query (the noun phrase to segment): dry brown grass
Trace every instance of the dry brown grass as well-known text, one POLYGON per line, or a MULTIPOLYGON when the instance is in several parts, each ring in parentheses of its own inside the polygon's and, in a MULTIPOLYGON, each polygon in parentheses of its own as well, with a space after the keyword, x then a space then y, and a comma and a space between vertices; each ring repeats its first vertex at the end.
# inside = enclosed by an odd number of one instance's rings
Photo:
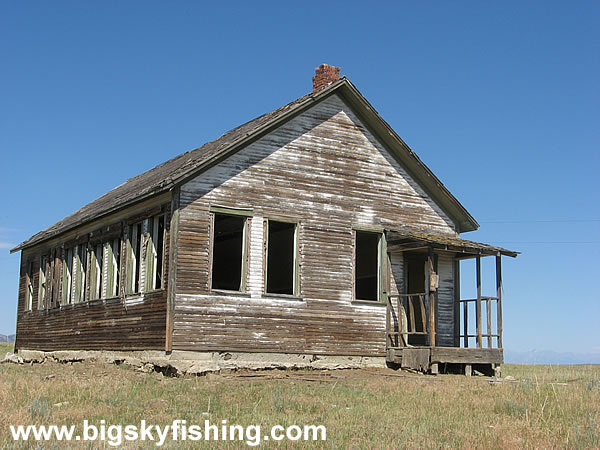
MULTIPOLYGON (((0 419, 4 425, 0 431, 3 448, 27 448, 27 444, 12 442, 8 424, 81 424, 84 418, 98 424, 103 418, 107 424, 137 424, 142 418, 151 423, 166 425, 177 419, 185 419, 189 423, 203 423, 207 417, 215 424, 225 419, 231 424, 260 424, 264 430, 276 424, 324 424, 327 428, 327 442, 314 443, 282 441, 279 446, 285 448, 441 448, 554 448, 559 447, 600 448, 600 366, 504 366, 504 375, 514 376, 519 382, 490 383, 488 378, 455 375, 425 376, 410 374, 400 377, 380 374, 407 374, 390 370, 259 372, 260 377, 238 377, 228 374, 189 378, 167 378, 157 373, 139 373, 127 367, 92 363, 57 364, 47 363, 40 365, 0 364, 0 419)), ((206 448, 242 448, 246 445, 237 441, 228 443, 203 442, 206 448)), ((169 442, 166 448, 199 448, 195 443, 169 442)), ((153 444, 137 442, 127 448, 155 448, 153 444)), ((68 444, 43 443, 43 448, 66 448, 68 444)), ((110 448, 105 444, 96 442, 84 448, 110 448)), ((271 441, 260 445, 269 448, 276 445, 271 441)))

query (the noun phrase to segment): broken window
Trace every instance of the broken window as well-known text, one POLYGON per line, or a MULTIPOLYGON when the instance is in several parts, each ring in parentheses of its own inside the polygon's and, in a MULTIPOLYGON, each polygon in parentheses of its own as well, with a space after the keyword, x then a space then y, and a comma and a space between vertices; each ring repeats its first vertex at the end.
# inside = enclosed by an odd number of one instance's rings
POLYGON ((51 249, 49 269, 49 287, 51 291, 51 295, 49 297, 49 302, 47 305, 48 308, 54 308, 59 306, 62 298, 61 288, 63 272, 63 249, 59 248, 51 249))
POLYGON ((148 219, 148 237, 146 261, 145 291, 160 289, 163 287, 163 261, 164 245, 165 223, 165 215, 159 215, 148 219))
POLYGON ((70 304, 72 298, 71 294, 72 290, 72 279, 73 257, 73 249, 71 246, 70 248, 64 249, 62 267, 63 265, 63 275, 62 280, 63 284, 62 289, 62 305, 70 304))
POLYGON ((25 311, 31 311, 33 306, 33 262, 29 261, 27 264, 26 280, 26 294, 25 311))
POLYGON ((296 237, 296 224, 273 221, 269 220, 267 227, 267 256, 266 293, 296 295, 296 256, 297 252, 296 237))
POLYGON ((115 297, 119 295, 120 265, 120 248, 121 242, 118 238, 110 241, 105 242, 104 246, 106 254, 106 267, 105 271, 106 281, 106 287, 105 298, 115 297))
POLYGON ((49 263, 47 255, 42 255, 40 259, 39 279, 38 298, 38 310, 46 309, 47 282, 48 277, 49 263))
POLYGON ((141 284, 141 256, 143 232, 143 222, 139 222, 129 226, 129 231, 127 241, 127 265, 126 272, 127 282, 126 289, 127 294, 140 293, 141 284))
POLYGON ((100 243, 91 247, 89 274, 90 290, 89 299, 93 300, 101 298, 102 294, 103 279, 104 251, 104 246, 100 243))
POLYGON ((355 299, 360 300, 379 301, 380 286, 380 248, 381 234, 372 232, 356 231, 355 236, 355 299))
POLYGON ((87 244, 81 244, 75 247, 74 263, 75 265, 74 273, 75 279, 73 297, 72 303, 80 303, 85 301, 85 286, 86 282, 87 260, 87 244))
POLYGON ((218 289, 238 291, 243 290, 243 271, 245 251, 246 217, 239 215, 233 215, 214 213, 214 220, 212 258, 212 289, 218 289))

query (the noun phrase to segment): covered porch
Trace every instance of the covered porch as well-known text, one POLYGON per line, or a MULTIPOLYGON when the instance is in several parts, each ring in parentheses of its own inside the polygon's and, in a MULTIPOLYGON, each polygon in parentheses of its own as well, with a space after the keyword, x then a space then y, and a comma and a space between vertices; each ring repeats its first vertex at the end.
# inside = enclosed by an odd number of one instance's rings
POLYGON ((402 280, 388 283, 386 322, 386 357, 388 362, 402 367, 431 372, 460 372, 470 375, 475 370, 490 376, 499 374, 500 366, 503 362, 502 331, 502 256, 516 257, 518 252, 455 237, 425 234, 405 229, 386 232, 388 261, 402 261, 402 280), (460 285, 460 260, 475 259, 476 296, 462 299, 460 285), (482 295, 482 267, 481 260, 485 257, 492 257, 495 261, 495 286, 494 295, 482 295), (438 259, 451 262, 452 272, 444 274, 445 288, 440 286, 440 274, 438 270, 438 259), (450 281, 454 286, 448 287, 450 281))

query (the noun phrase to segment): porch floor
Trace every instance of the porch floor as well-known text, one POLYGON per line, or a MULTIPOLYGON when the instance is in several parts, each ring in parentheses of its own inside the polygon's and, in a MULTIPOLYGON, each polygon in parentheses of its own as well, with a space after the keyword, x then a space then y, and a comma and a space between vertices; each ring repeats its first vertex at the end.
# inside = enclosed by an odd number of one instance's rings
POLYGON ((415 346, 413 347, 389 347, 386 352, 386 362, 405 368, 435 373, 450 367, 455 371, 459 370, 469 376, 474 368, 488 376, 499 375, 499 367, 503 362, 503 348, 476 348, 415 346))

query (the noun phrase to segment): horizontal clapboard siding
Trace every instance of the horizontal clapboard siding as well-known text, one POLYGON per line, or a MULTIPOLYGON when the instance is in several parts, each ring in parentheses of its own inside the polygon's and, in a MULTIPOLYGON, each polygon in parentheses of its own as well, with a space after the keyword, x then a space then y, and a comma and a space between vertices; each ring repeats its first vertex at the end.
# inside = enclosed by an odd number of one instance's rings
POLYGON ((121 350, 164 349, 166 298, 163 292, 147 295, 143 302, 126 307, 121 300, 110 300, 105 303, 80 304, 46 312, 20 313, 17 334, 16 347, 22 349, 32 349, 49 351, 58 350, 121 350))
MULTIPOLYGON (((17 349, 31 349, 48 351, 65 350, 164 350, 165 344, 168 281, 166 277, 163 289, 144 294, 143 298, 139 296, 98 300, 46 310, 38 311, 39 277, 39 267, 40 255, 48 253, 48 247, 38 246, 23 251, 22 255, 15 345, 17 349), (34 262, 33 295, 33 311, 25 312, 26 274, 28 261, 34 262)), ((169 274, 169 245, 170 225, 167 219, 164 252, 164 274, 169 274)), ((121 269, 126 265, 122 254, 121 269)), ((106 223, 112 223, 109 216, 106 223)), ((144 249, 142 259, 146 258, 144 249)), ((167 209, 167 218, 171 215, 167 209)), ((120 282, 124 283, 123 277, 120 282)))
MULTIPOLYGON (((405 224, 455 236, 454 224, 429 198, 398 163, 375 139, 346 105, 336 96, 332 96, 183 185, 180 192, 180 218, 177 261, 177 280, 174 319, 173 349, 207 351, 265 351, 334 354, 385 355, 385 307, 353 304, 353 227, 383 229, 405 224), (252 209, 247 292, 243 295, 214 295, 209 291, 211 205, 252 209), (300 236, 300 299, 281 300, 263 297, 263 234, 262 221, 266 218, 298 221, 300 236)), ((397 260, 393 266, 394 276, 401 286, 402 261, 397 260)))

